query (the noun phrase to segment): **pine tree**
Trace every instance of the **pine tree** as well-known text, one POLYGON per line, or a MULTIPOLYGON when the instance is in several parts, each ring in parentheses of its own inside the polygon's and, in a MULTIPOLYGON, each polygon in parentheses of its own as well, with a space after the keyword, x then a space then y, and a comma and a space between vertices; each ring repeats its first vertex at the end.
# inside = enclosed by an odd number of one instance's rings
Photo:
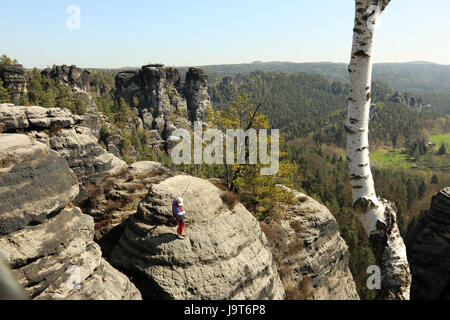
POLYGON ((439 155, 445 155, 447 153, 446 149, 445 144, 442 144, 438 152, 439 155))
POLYGON ((10 95, 7 89, 3 87, 3 83, 1 79, 0 80, 0 103, 6 103, 10 102, 10 95))

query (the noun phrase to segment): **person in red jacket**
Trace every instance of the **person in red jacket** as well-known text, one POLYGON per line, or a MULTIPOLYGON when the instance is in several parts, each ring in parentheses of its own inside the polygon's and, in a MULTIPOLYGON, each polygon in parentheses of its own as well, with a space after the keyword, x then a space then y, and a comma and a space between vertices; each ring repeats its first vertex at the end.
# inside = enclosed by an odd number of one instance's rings
POLYGON ((178 223, 177 233, 179 239, 184 239, 183 230, 184 232, 184 215, 185 213, 183 209, 183 198, 179 197, 177 197, 173 200, 172 205, 172 212, 174 217, 178 223))

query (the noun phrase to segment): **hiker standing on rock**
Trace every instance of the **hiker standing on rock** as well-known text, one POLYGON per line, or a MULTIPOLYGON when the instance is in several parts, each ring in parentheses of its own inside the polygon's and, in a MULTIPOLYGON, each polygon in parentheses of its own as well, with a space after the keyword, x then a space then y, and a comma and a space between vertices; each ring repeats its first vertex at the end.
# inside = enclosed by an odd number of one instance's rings
POLYGON ((184 239, 183 231, 184 229, 184 217, 183 202, 183 198, 179 197, 177 197, 173 200, 172 205, 172 211, 173 215, 178 223, 177 234, 178 232, 178 238, 180 239, 184 239))

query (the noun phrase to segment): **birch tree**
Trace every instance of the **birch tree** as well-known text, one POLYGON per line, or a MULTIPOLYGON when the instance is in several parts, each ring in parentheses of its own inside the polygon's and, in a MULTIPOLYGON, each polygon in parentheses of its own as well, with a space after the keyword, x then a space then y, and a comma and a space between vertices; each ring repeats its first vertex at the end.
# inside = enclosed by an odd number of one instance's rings
POLYGON ((379 267, 382 273, 382 287, 377 295, 377 299, 409 299, 409 291, 411 279, 404 242, 400 236, 396 221, 396 209, 394 204, 377 196, 371 171, 369 155, 369 115, 371 103, 372 68, 372 60, 376 27, 380 17, 391 0, 355 0, 355 23, 353 31, 353 41, 351 59, 349 67, 350 84, 349 89, 347 123, 345 127, 347 134, 347 155, 354 208, 361 214, 361 221, 367 233, 379 267))

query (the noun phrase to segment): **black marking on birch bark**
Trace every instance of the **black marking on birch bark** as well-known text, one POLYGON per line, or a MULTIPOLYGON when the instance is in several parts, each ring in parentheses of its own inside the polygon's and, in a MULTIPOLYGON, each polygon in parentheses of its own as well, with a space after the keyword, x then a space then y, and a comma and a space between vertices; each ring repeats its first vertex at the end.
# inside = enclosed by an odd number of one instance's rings
POLYGON ((357 152, 361 152, 369 148, 367 147, 369 146, 366 146, 356 149, 357 152))
POLYGON ((359 50, 353 54, 356 56, 363 57, 369 58, 371 56, 368 53, 363 50, 359 50))
POLYGON ((349 121, 351 124, 356 124, 360 122, 359 120, 354 118, 350 118, 349 121))
POLYGON ((352 186, 353 189, 363 189, 363 186, 357 185, 359 186, 352 186))
POLYGON ((347 156, 347 158, 346 156, 347 162, 351 162, 353 160, 351 158, 347 156))
POLYGON ((367 100, 368 102, 371 98, 371 94, 370 91, 367 95, 367 100))
POLYGON ((366 167, 370 165, 367 163, 363 163, 365 164, 360 164, 359 167, 366 167))
POLYGON ((344 127, 344 128, 347 133, 351 134, 355 134, 355 131, 351 130, 346 124, 344 127))
POLYGON ((368 175, 366 176, 354 175, 352 174, 350 178, 350 180, 354 181, 357 180, 366 180, 370 177, 368 175))
POLYGON ((358 34, 363 34, 364 33, 361 29, 355 28, 354 27, 353 31, 358 34))
POLYGON ((356 100, 354 98, 350 97, 349 96, 348 101, 352 102, 356 102, 356 100))
POLYGON ((370 86, 367 86, 366 89, 367 92, 370 88, 370 86))

